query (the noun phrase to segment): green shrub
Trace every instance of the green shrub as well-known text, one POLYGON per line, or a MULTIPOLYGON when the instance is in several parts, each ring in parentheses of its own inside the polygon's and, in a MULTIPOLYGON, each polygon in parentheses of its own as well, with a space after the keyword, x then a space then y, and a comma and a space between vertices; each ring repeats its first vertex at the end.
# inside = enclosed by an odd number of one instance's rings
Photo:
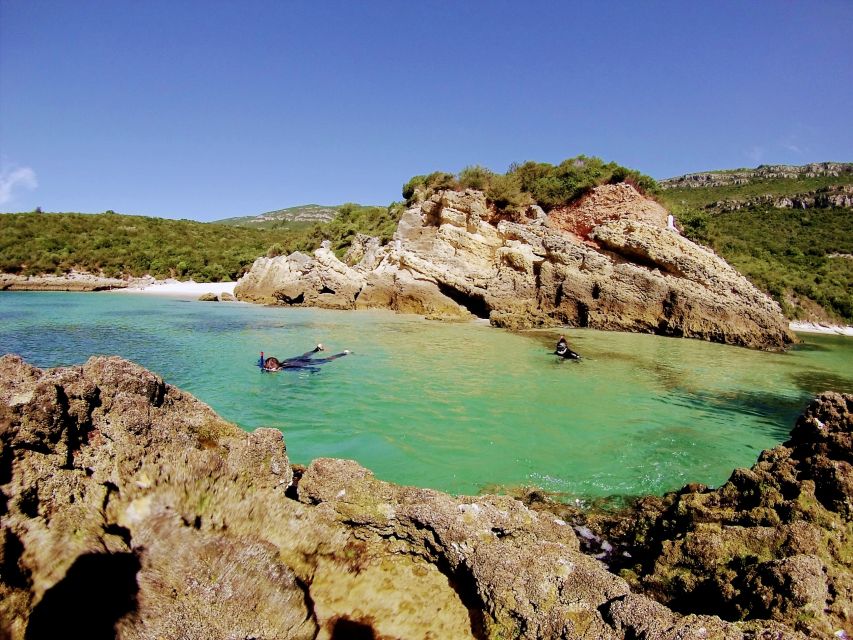
POLYGON ((459 174, 458 179, 459 185, 464 189, 473 189, 481 191, 486 191, 489 187, 494 176, 490 170, 478 165, 473 165, 464 168, 459 174))

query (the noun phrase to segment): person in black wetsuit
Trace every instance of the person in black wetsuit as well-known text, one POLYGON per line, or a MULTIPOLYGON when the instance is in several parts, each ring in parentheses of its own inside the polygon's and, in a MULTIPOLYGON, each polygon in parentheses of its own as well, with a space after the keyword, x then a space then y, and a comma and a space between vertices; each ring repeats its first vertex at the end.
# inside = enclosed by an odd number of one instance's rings
POLYGON ((264 371, 279 371, 285 369, 300 369, 313 368, 322 364, 339 358, 349 354, 349 350, 323 358, 313 358, 314 354, 319 352, 325 350, 322 344, 318 344, 315 348, 299 356, 294 357, 281 360, 275 357, 261 358, 260 365, 264 371))
POLYGON ((578 360, 581 356, 569 348, 568 344, 564 336, 561 335, 557 343, 554 353, 559 356, 566 359, 573 359, 578 360))

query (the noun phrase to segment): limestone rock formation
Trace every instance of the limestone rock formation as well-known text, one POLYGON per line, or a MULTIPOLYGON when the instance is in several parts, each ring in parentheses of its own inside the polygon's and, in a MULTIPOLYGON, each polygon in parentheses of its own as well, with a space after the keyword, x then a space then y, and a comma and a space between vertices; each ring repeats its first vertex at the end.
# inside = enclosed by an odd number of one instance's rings
POLYGON ((488 318, 494 325, 517 329, 560 324, 601 329, 647 332, 704 339, 758 348, 780 348, 794 340, 777 305, 710 251, 693 244, 666 227, 666 210, 641 196, 630 185, 600 186, 573 210, 559 210, 546 217, 538 207, 531 207, 524 215, 508 216, 495 210, 480 191, 442 191, 408 209, 401 218, 393 243, 383 248, 359 238, 344 264, 324 244, 312 257, 302 254, 258 259, 234 291, 239 299, 257 302, 307 305, 340 309, 385 308, 443 318, 488 318))
POLYGON ((631 186, 624 182, 611 185, 603 185, 585 196, 572 205, 555 209, 550 212, 548 218, 548 226, 571 234, 580 239, 587 239, 594 228, 604 223, 620 221, 629 216, 631 220, 648 224, 660 228, 666 228, 668 212, 664 207, 655 201, 644 197, 631 186))
POLYGON ((793 165, 762 165, 754 169, 743 169, 731 171, 714 171, 689 174, 659 181, 660 186, 665 189, 676 188, 692 188, 713 187, 748 184, 756 181, 782 179, 796 179, 820 177, 836 177, 853 174, 853 163, 846 163, 824 162, 799 166, 793 165))
MULTIPOLYGON (((778 622, 734 624, 709 615, 680 615, 642 595, 631 594, 627 582, 581 551, 574 529, 551 513, 534 511, 507 496, 452 497, 436 491, 395 486, 375 479, 369 471, 350 461, 319 459, 294 476, 279 430, 261 429, 249 434, 217 417, 209 407, 138 366, 118 358, 93 358, 80 367, 40 371, 13 355, 0 358, 0 633, 12 639, 52 637, 187 638, 533 638, 600 639, 713 637, 718 638, 803 638, 778 622)), ((817 571, 827 560, 805 548, 764 568, 753 581, 771 595, 766 606, 785 610, 839 598, 836 591, 823 590, 817 571), (789 602, 772 589, 795 575, 807 577, 789 602)), ((803 426, 802 451, 851 450, 848 441, 803 426)), ((837 493, 814 494, 840 508, 845 499, 837 493)), ((820 466, 828 480, 839 467, 820 466)))

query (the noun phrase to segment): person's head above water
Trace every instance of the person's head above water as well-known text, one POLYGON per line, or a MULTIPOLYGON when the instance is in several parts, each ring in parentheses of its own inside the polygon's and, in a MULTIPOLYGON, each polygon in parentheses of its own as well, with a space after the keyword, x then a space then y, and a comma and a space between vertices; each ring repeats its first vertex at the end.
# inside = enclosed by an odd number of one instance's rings
POLYGON ((322 343, 318 343, 315 348, 319 351, 325 350, 324 346, 322 343))

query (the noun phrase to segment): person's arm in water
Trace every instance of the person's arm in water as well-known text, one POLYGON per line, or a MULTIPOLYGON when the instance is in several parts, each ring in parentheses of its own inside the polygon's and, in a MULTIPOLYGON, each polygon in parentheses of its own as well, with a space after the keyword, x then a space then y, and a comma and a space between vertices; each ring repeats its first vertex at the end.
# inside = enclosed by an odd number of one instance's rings
POLYGON ((307 362, 311 362, 312 355, 324 350, 322 343, 318 343, 315 348, 298 356, 286 359, 282 364, 285 366, 299 366, 307 362))
POLYGON ((322 364, 342 357, 351 353, 351 350, 345 350, 342 352, 323 358, 307 360, 307 364, 313 365, 316 364, 322 364))

